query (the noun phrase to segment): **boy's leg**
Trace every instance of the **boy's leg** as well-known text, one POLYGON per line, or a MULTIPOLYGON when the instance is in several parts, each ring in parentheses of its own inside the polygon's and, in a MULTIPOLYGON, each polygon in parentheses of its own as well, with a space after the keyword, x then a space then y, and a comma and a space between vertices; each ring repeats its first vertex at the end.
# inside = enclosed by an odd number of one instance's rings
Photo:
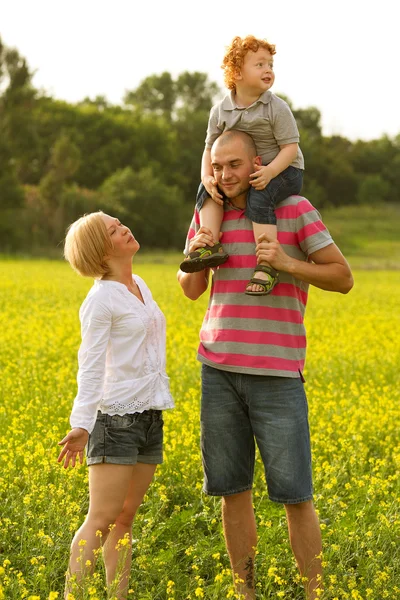
MULTIPOLYGON (((251 188, 248 195, 246 214, 253 222, 253 229, 255 241, 257 245, 258 237, 264 233, 268 241, 277 241, 277 235, 276 218, 274 210, 277 204, 288 197, 299 193, 302 185, 302 171, 293 167, 289 167, 273 179, 269 183, 264 190, 257 190, 251 188)), ((278 275, 268 262, 263 261, 259 264, 266 268, 260 271, 256 270, 253 275, 253 279, 261 280, 266 285, 261 285, 249 282, 246 288, 246 293, 270 293, 278 281, 278 275)))
POLYGON ((202 182, 199 187, 196 199, 196 208, 199 213, 201 226, 206 227, 211 230, 214 241, 213 246, 206 246, 195 251, 186 256, 180 265, 180 269, 184 272, 189 273, 200 271, 210 267, 216 267, 224 263, 229 257, 219 241, 220 237, 220 232, 224 211, 223 207, 214 202, 209 196, 202 182))
POLYGON ((201 210, 199 214, 200 218, 200 225, 206 227, 211 230, 215 245, 219 242, 221 226, 224 211, 223 206, 219 205, 215 202, 209 197, 205 199, 205 200, 201 210))

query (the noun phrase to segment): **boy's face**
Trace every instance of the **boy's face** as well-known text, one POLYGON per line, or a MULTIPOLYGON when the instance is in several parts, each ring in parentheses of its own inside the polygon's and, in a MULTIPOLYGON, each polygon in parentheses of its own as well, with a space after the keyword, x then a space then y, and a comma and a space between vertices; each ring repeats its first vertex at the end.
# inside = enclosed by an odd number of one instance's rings
POLYGON ((273 70, 273 58, 269 51, 260 47, 256 52, 249 51, 245 56, 243 64, 238 79, 239 87, 245 87, 246 91, 262 93, 270 89, 274 83, 275 77, 273 70))

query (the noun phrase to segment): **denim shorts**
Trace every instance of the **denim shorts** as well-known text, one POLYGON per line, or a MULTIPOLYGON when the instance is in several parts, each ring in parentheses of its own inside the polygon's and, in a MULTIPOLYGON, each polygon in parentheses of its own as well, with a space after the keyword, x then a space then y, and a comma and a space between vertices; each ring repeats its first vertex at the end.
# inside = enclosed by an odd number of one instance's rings
MULTIPOLYGON (((303 181, 303 170, 292 166, 289 166, 283 171, 269 182, 269 183, 264 189, 260 190, 250 187, 247 197, 247 202, 245 214, 252 222, 266 224, 276 224, 275 208, 277 204, 292 195, 299 195, 301 190, 303 181)), ((196 197, 196 207, 199 212, 203 206, 205 199, 210 196, 201 182, 196 197)))
POLYGON ((204 474, 204 492, 209 495, 226 496, 252 489, 255 460, 255 442, 258 447, 264 466, 269 498, 273 501, 286 504, 302 503, 313 498, 311 457, 307 402, 302 379, 234 373, 213 368, 202 364, 201 446, 204 474))
POLYGON ((87 465, 102 463, 124 464, 132 465, 138 462, 152 464, 161 464, 163 460, 163 426, 162 411, 156 410, 146 410, 141 413, 126 414, 122 416, 102 414, 99 410, 94 429, 89 436, 87 448, 87 465))

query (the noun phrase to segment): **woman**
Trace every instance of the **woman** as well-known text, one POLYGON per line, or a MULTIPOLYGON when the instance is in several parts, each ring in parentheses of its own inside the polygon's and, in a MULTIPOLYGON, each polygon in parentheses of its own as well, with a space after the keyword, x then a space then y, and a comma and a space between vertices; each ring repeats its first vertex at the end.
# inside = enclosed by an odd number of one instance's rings
POLYGON ((89 467, 89 509, 85 520, 73 538, 65 592, 65 598, 77 587, 85 574, 93 570, 98 548, 102 545, 108 588, 113 584, 113 592, 121 600, 127 597, 131 559, 131 527, 136 512, 151 482, 157 465, 162 462, 163 425, 162 410, 174 407, 165 370, 165 319, 143 280, 132 272, 132 259, 140 247, 130 230, 117 219, 101 212, 85 215, 70 226, 65 241, 65 257, 79 274, 95 278, 94 284, 80 308, 82 343, 79 350, 78 392, 74 402, 70 421, 72 429, 58 444, 63 446, 58 459, 66 469, 70 463, 74 467, 78 456, 82 464, 84 448, 87 444, 87 463, 89 467), (129 539, 128 551, 124 553, 122 569, 118 562, 120 554, 116 548, 120 539, 129 539))

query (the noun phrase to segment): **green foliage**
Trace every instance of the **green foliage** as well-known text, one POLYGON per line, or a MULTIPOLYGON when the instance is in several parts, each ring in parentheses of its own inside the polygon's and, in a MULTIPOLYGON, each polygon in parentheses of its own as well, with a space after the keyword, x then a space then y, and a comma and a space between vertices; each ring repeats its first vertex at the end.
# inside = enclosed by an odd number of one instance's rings
POLYGON ((357 202, 361 204, 380 204, 389 199, 390 189, 390 185, 388 181, 384 180, 380 174, 370 174, 363 177, 359 185, 357 195, 357 202))
MULTIPOLYGON (((39 94, 32 85, 32 73, 26 60, 14 49, 5 47, 0 41, 0 249, 25 251, 41 245, 50 252, 57 248, 70 221, 84 212, 104 206, 112 213, 115 209, 138 228, 143 246, 181 249, 200 179, 200 166, 210 108, 222 91, 203 72, 183 72, 175 78, 168 72, 146 77, 136 89, 127 91, 124 105, 113 105, 101 96, 72 104, 39 94)), ((299 127, 306 168, 302 193, 318 208, 363 204, 379 204, 385 201, 400 203, 400 134, 393 139, 385 136, 377 140, 352 142, 340 136, 323 137, 320 112, 316 107, 294 108, 289 98, 279 94, 290 104, 299 127)))
POLYGON ((139 172, 135 172, 128 166, 111 176, 100 188, 100 192, 104 208, 117 213, 132 229, 136 238, 145 246, 159 248, 179 247, 185 238, 189 217, 188 211, 184 203, 181 190, 176 186, 170 186, 166 184, 158 177, 156 172, 150 167, 143 168, 139 172))

